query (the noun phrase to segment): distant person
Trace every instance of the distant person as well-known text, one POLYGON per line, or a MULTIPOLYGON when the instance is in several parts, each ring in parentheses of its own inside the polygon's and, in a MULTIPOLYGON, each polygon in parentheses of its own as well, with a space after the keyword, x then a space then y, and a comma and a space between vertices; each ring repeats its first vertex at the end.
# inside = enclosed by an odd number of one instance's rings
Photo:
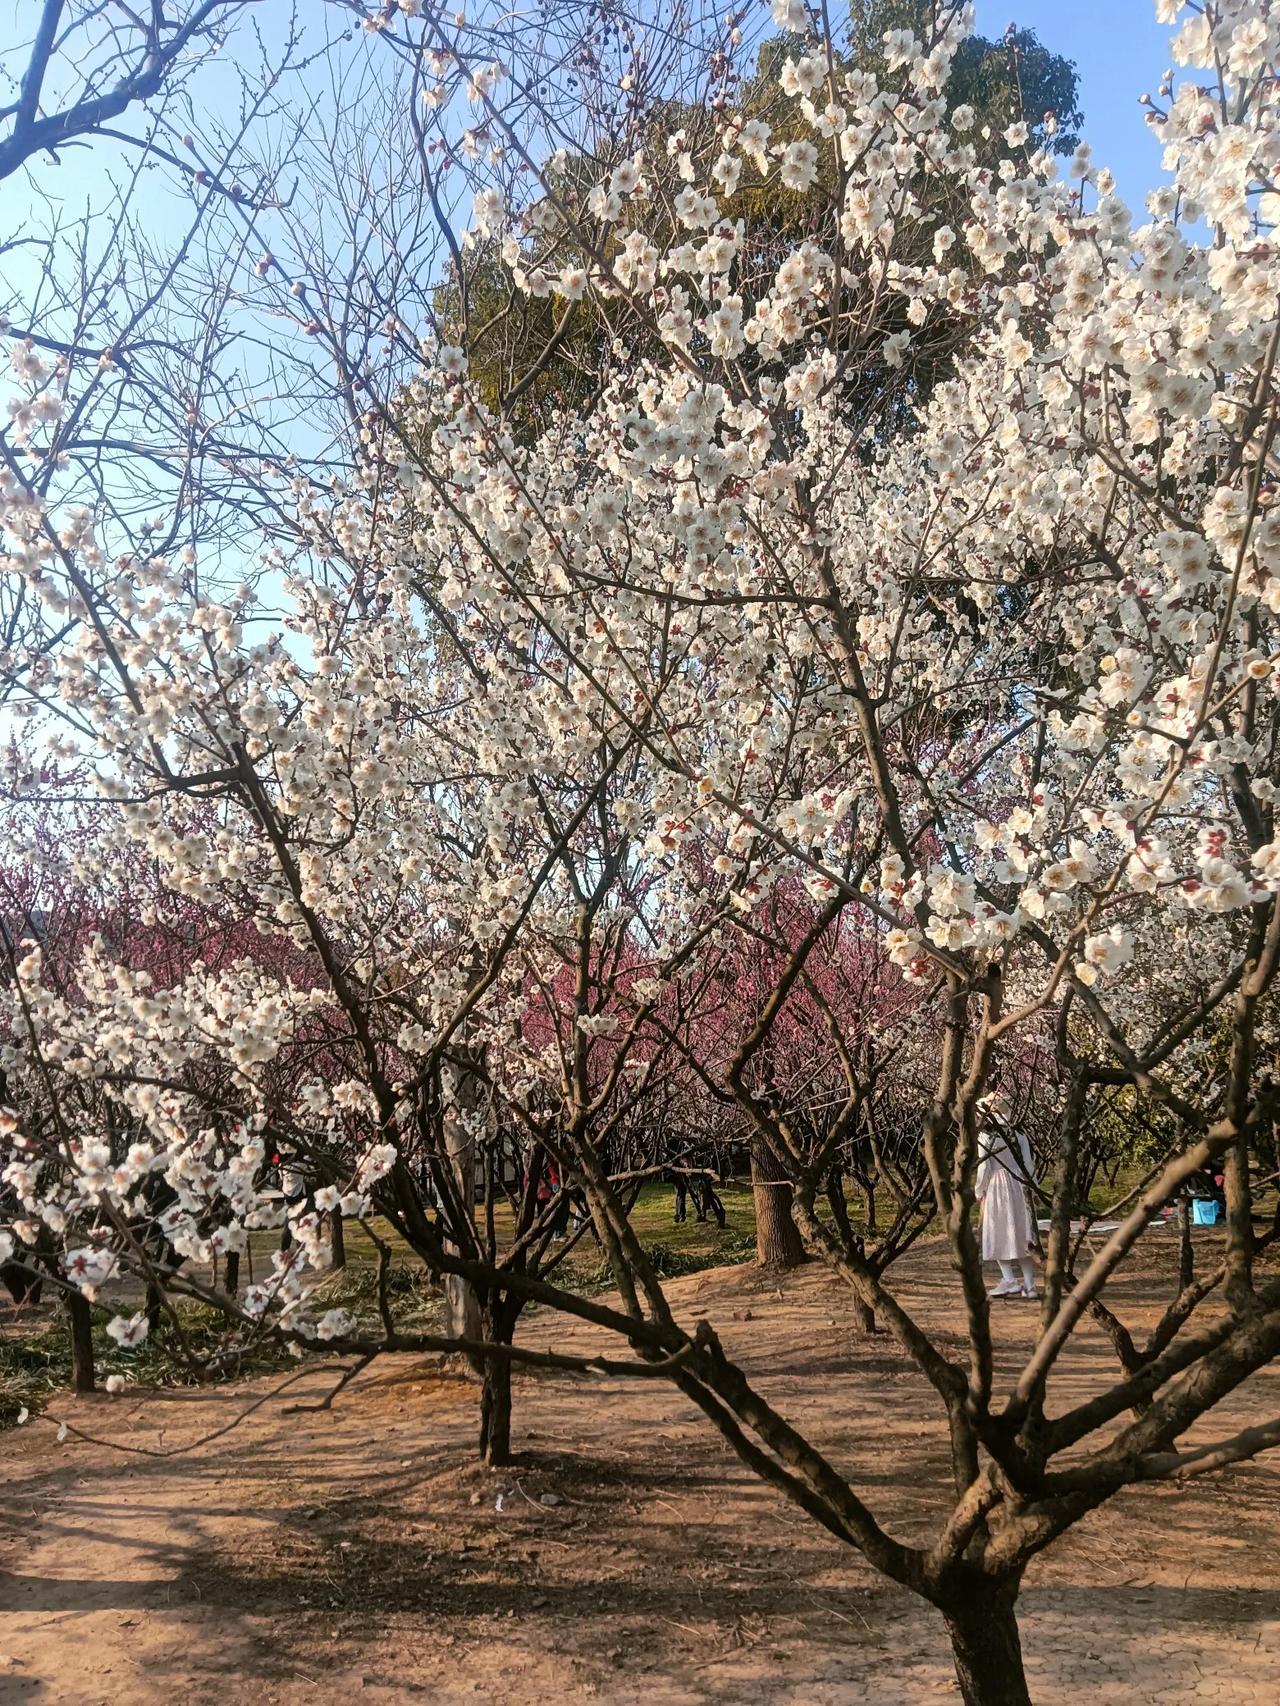
POLYGON ((566 1235, 570 1219, 571 1203, 569 1191, 562 1180, 559 1167, 552 1163, 548 1168, 547 1173, 549 1188, 549 1198, 555 1199, 551 1222, 551 1233, 554 1241, 562 1241, 566 1235))
POLYGON ((306 1193, 306 1182, 295 1161, 277 1154, 272 1157, 285 1207, 285 1211, 279 1247, 282 1253, 288 1251, 293 1245, 293 1235, 290 1223, 290 1211, 303 1201, 306 1193))
POLYGON ((558 1241, 563 1240, 568 1225, 571 1205, 569 1191, 562 1192, 560 1171, 556 1163, 546 1160, 540 1169, 535 1194, 540 1217, 554 1203, 554 1208, 550 1220, 550 1229, 553 1240, 558 1241))
POLYGON ((979 1161, 974 1192, 981 1209, 982 1260, 997 1262, 1001 1273, 1000 1283, 989 1293, 990 1297, 1038 1298, 1032 1252, 1038 1240, 1027 1189, 1033 1175, 1033 1162, 1027 1135, 1010 1127, 1008 1099, 994 1090, 980 1104, 984 1122, 979 1134, 979 1161))

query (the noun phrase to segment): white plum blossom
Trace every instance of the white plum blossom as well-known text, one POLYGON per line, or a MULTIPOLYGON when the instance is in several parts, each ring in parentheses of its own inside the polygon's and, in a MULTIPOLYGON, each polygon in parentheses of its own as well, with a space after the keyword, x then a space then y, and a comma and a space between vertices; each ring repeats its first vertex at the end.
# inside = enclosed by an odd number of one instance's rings
POLYGON ((612 1035, 618 1029, 620 1021, 616 1015, 604 1014, 589 1015, 583 1014, 576 1019, 577 1029, 589 1038, 612 1035))
POLYGON ((1076 968, 1076 974, 1084 983, 1092 983, 1098 975, 1110 976, 1133 959, 1133 940, 1120 925, 1114 925, 1107 931, 1086 937, 1083 946, 1083 960, 1076 968))
POLYGON ((82 1247, 68 1251, 64 1259, 63 1267, 67 1280, 90 1298, 96 1294, 97 1289, 115 1274, 118 1264, 117 1256, 110 1249, 101 1247, 82 1247))
POLYGON ((808 189, 816 177, 818 161, 817 151, 813 144, 806 141, 798 141, 787 144, 782 157, 780 172, 782 183, 789 189, 802 192, 808 189))
POLYGON ((774 23, 781 29, 797 33, 806 33, 808 26, 808 18, 804 0, 772 0, 771 14, 774 23))
POLYGON ((327 1311, 314 1325, 314 1334, 316 1338, 326 1341, 349 1336, 357 1329, 357 1320, 350 1310, 342 1308, 335 1308, 327 1311))
POLYGON ((386 1142, 370 1146, 361 1157, 358 1172, 361 1185, 365 1188, 387 1175, 395 1165, 398 1159, 398 1151, 394 1144, 386 1142))
POLYGON ((106 1330, 109 1336, 123 1348, 133 1348, 145 1341, 149 1330, 149 1321, 145 1312, 138 1312, 130 1317, 116 1316, 108 1324, 106 1330))

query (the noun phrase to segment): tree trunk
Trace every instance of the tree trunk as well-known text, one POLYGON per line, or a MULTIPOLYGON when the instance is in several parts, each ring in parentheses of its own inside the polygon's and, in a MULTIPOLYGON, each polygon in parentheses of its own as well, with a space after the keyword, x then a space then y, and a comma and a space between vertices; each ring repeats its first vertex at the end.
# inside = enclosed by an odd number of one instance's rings
POLYGON ((22 1262, 15 1261, 0 1265, 0 1280, 8 1291, 15 1305, 26 1303, 38 1304, 42 1286, 42 1281, 39 1275, 30 1271, 22 1262))
MULTIPOLYGON (((1126 1377, 1133 1378, 1144 1367, 1147 1359, 1136 1345, 1130 1332, 1114 1313, 1098 1298, 1093 1298, 1088 1307, 1089 1316, 1100 1325, 1110 1341, 1126 1377)), ((1151 1397, 1139 1397, 1132 1406, 1133 1414, 1139 1418, 1151 1408, 1151 1397)))
POLYGON ((92 1317, 89 1303, 78 1292, 67 1292, 66 1297, 66 1309, 70 1332, 72 1359, 72 1388, 80 1394, 94 1391, 95 1383, 94 1352, 92 1338, 92 1317))
POLYGON ((334 1269, 343 1269, 346 1264, 345 1241, 343 1218, 339 1209, 332 1209, 329 1216, 330 1225, 331 1265, 334 1269))
MULTIPOLYGON (((444 1095, 443 1130, 446 1151, 456 1193, 464 1213, 470 1213, 475 1203, 475 1154, 476 1128, 484 1106, 486 1089, 478 1073, 451 1063, 442 1068, 442 1087, 444 1095)), ((474 1286, 461 1276, 446 1274, 444 1278, 448 1334, 453 1337, 474 1340, 481 1336, 481 1305, 474 1286)), ((446 1248, 453 1254, 459 1254, 458 1244, 446 1239, 446 1248)), ((483 1374, 482 1366, 474 1364, 475 1373, 483 1374)))
MULTIPOLYGON (((162 1284, 154 1280, 149 1280, 146 1289, 145 1308, 149 1333, 156 1334, 161 1326, 164 1307, 164 1293, 162 1284)), ((172 1274, 177 1272, 185 1261, 166 1240, 162 1240, 155 1262, 163 1274, 172 1274)))
MULTIPOLYGON (((503 1467, 511 1463, 512 1368, 508 1358, 486 1358, 483 1363, 479 1446, 481 1461, 490 1467, 503 1467)), ((512 1343, 521 1306, 508 1298, 500 1298, 484 1311, 484 1336, 487 1342, 508 1345, 512 1343)))
POLYGON ((846 1250, 862 1252, 861 1242, 853 1228, 844 1191, 843 1169, 834 1165, 827 1173, 825 1187, 827 1198, 833 1221, 846 1250))
POLYGON ((1177 1207, 1177 1216, 1179 1232, 1179 1264, 1178 1295, 1187 1290, 1194 1280, 1194 1252, 1191 1229, 1191 1212, 1189 1199, 1184 1194, 1179 1200, 1177 1207))
POLYGON ((237 1292, 239 1283, 240 1251, 229 1251, 226 1256, 224 1278, 224 1289, 228 1295, 234 1297, 237 1292))
POLYGON ((510 1362, 503 1358, 487 1358, 483 1376, 481 1403, 480 1454, 482 1462, 491 1467, 503 1467, 511 1463, 511 1425, 512 1403, 510 1362))
POLYGON ((860 1298, 856 1297, 853 1300, 853 1311, 855 1328, 859 1332, 867 1335, 876 1333, 876 1320, 874 1310, 860 1298))
POLYGON ((965 1706, 1031 1706, 1024 1669, 1016 1612, 1016 1583, 994 1585, 969 1577, 958 1595, 942 1610, 952 1645, 956 1673, 965 1706))
POLYGON ((757 1135, 752 1142, 751 1161, 757 1240, 757 1264, 764 1266, 792 1269, 804 1260, 803 1244, 792 1217, 792 1185, 782 1175, 782 1169, 764 1140, 757 1135))
POLYGON ((727 1217, 723 1202, 716 1191, 712 1179, 709 1175, 705 1182, 704 1201, 710 1213, 714 1215, 718 1228, 725 1229, 727 1217))

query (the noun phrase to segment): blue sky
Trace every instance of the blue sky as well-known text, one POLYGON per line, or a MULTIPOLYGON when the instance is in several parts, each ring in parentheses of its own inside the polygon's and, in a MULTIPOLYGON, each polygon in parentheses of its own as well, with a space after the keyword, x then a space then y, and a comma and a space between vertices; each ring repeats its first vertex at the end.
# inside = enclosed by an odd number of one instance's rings
MULTIPOLYGON (((1138 224, 1143 221, 1143 195, 1162 178, 1158 144, 1145 126, 1137 96, 1156 89, 1169 56, 1169 31, 1155 22, 1153 0, 977 0, 978 28, 985 36, 998 39, 1010 22, 1033 29, 1047 47, 1077 62, 1085 134, 1093 145, 1095 159, 1110 166, 1138 224)), ((108 177, 121 166, 120 152, 112 144, 101 142, 66 154, 61 168, 38 160, 32 173, 42 189, 75 213, 87 199, 100 205, 108 177)), ((10 306, 18 323, 38 277, 30 269, 37 263, 21 250, 0 258, 0 311, 10 306)), ((147 178, 138 207, 144 219, 160 228, 186 214, 187 198, 158 173, 147 178)), ((36 201, 23 208, 28 186, 21 174, 4 185, 0 238, 10 226, 42 225, 47 214, 36 201)), ((235 112, 235 67, 213 64, 199 72, 198 91, 202 105, 235 112)), ((0 57, 16 38, 5 35, 30 0, 0 0, 0 57)), ((310 26, 331 17, 315 0, 307 0, 301 13, 310 26)), ((264 19, 278 28, 285 12, 264 8, 264 19)), ((252 59, 251 37, 244 31, 239 46, 252 59)), ((353 53, 359 62, 361 42, 353 53)))
MULTIPOLYGON (((1010 22, 1033 29, 1046 46, 1074 60, 1079 70, 1085 134, 1093 145, 1096 160, 1114 170, 1120 190, 1140 222, 1142 196, 1161 177, 1158 145, 1145 126, 1136 98, 1145 90, 1154 91, 1169 59, 1169 29, 1155 22, 1153 0, 977 0, 977 20, 980 33, 997 40, 1010 22)), ((100 142, 77 153, 65 170, 52 172, 43 161, 36 168, 43 189, 63 194, 73 208, 118 155, 110 145, 100 142)), ((11 45, 4 39, 27 0, 0 0, 0 55, 11 45)), ((212 64, 200 73, 201 100, 218 102, 221 68, 212 64)), ((226 91, 229 110, 235 106, 234 73, 229 65, 220 87, 226 91)), ((21 175, 6 186, 11 210, 25 191, 21 175)), ((21 272, 21 259, 10 254, 4 270, 21 272)), ((283 15, 268 10, 265 20, 269 26, 281 23, 283 15)), ((247 32, 242 32, 244 49, 252 56, 247 32)), ((330 15, 317 9, 316 21, 330 15)))
POLYGON ((1152 0, 977 0, 978 29, 984 36, 999 37, 1010 22, 1033 30, 1047 47, 1075 61, 1080 77, 1080 103, 1085 116, 1084 134, 1093 146, 1095 162, 1111 167, 1121 193, 1140 224, 1143 216, 1142 196, 1162 178, 1159 145, 1144 124, 1137 98, 1145 91, 1154 95, 1164 69, 1169 65, 1169 27, 1156 24, 1152 0))

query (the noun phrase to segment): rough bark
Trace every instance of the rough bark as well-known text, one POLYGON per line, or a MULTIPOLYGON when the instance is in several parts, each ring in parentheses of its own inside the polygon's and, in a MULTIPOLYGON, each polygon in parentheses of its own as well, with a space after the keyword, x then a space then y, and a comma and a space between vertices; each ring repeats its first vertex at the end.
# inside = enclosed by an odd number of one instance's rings
POLYGON ((16 1306, 27 1302, 38 1304, 42 1287, 42 1279, 22 1263, 16 1261, 0 1265, 0 1279, 16 1306))
POLYGON ((475 1339, 479 1313, 479 1305, 474 1288, 467 1280, 455 1275, 445 1275, 444 1286, 449 1337, 475 1339))
POLYGON ((764 1141, 758 1135, 752 1144, 751 1163, 757 1239, 757 1261, 759 1265, 781 1268, 792 1268, 804 1261, 804 1246, 792 1216, 793 1191, 791 1183, 783 1177, 781 1167, 764 1141))
POLYGON ((718 1226, 723 1229, 726 1225, 726 1211, 723 1203, 715 1189, 709 1174, 704 1183, 702 1196, 703 1206, 701 1218, 705 1221, 709 1212, 714 1217, 718 1226))
MULTIPOLYGON (((475 1129, 485 1095, 485 1087, 479 1075, 463 1066, 450 1064, 442 1072, 445 1101, 443 1121, 445 1147, 458 1198, 465 1212, 471 1212, 475 1201, 475 1129)), ((481 1335, 481 1304, 474 1286, 461 1276, 446 1275, 444 1279, 448 1332, 451 1336, 475 1340, 481 1335)), ((447 1243, 451 1253, 459 1253, 457 1244, 447 1243)), ((476 1365, 475 1373, 483 1373, 482 1367, 476 1365)))
POLYGON ((825 1193, 834 1224, 845 1249, 862 1249, 853 1227, 844 1190, 844 1176, 841 1167, 834 1166, 827 1171, 825 1183, 825 1193))
MULTIPOLYGON (((164 1310, 164 1292, 162 1279, 150 1279, 146 1286, 145 1307, 149 1333, 154 1334, 159 1332, 162 1322, 164 1310)), ((162 1274, 171 1274, 181 1268, 184 1261, 167 1241, 162 1241, 154 1258, 162 1274)))
POLYGON ((1192 1238, 1190 1204, 1185 1194, 1180 1197, 1177 1207, 1177 1214, 1179 1233, 1179 1267, 1178 1290, 1179 1295, 1190 1287, 1194 1279, 1194 1251, 1192 1238))
POLYGON ((72 1388, 79 1393, 93 1392, 95 1385, 95 1373, 91 1311, 89 1303, 77 1293, 67 1292, 66 1307, 71 1342, 72 1362, 72 1388))
POLYGON ((1016 1612, 1016 1584, 989 1584, 971 1579, 942 1610, 952 1645, 957 1679, 965 1706, 1032 1706, 1024 1670, 1016 1612))
MULTIPOLYGON (((479 1446, 481 1461, 490 1467, 504 1467, 512 1461, 511 1440, 512 1387, 510 1362, 507 1358, 488 1357, 483 1363, 479 1446)), ((484 1310, 484 1336, 487 1342, 508 1345, 512 1343, 520 1309, 519 1301, 500 1296, 484 1310)))
POLYGON ((505 1359, 486 1358, 481 1398, 480 1457, 489 1467, 502 1467, 511 1463, 511 1419, 512 1407, 510 1362, 505 1359))

